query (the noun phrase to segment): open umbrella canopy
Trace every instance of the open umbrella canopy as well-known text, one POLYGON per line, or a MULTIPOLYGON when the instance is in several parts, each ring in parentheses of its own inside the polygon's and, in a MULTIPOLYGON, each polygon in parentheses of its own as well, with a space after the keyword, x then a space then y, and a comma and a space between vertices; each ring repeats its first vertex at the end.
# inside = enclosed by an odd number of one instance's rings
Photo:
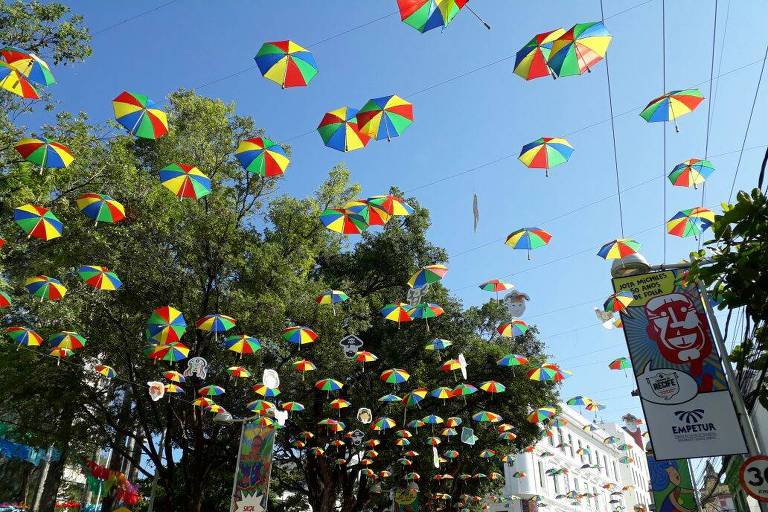
POLYGON ((40 97, 38 92, 34 86, 25 75, 4 61, 0 61, 0 88, 25 99, 39 99, 40 97))
POLYGON ((263 76, 284 88, 307 86, 318 73, 317 64, 311 52, 291 40, 265 42, 254 58, 259 69, 263 76))
POLYGON ((285 150, 278 144, 266 137, 256 137, 240 141, 235 152, 235 156, 241 165, 247 172, 264 177, 275 177, 284 174, 290 162, 285 150))
POLYGON ((282 393, 278 388, 274 388, 270 387, 263 383, 258 383, 251 387, 252 391, 257 394, 266 398, 274 397, 278 396, 282 393))
POLYGON ((375 420, 371 425, 371 429, 377 431, 383 431, 391 428, 395 426, 396 424, 394 420, 388 417, 380 417, 375 420))
POLYGON ((449 399, 453 397, 453 392, 452 388, 442 386, 435 389, 430 392, 430 396, 439 399, 445 400, 449 399))
POLYGON ((305 406, 298 402, 292 401, 288 401, 281 404, 281 409, 285 411, 294 412, 300 412, 305 410, 305 406))
POLYGON ((480 289, 485 291, 498 293, 499 292, 508 290, 514 288, 514 285, 502 281, 498 279, 494 279, 481 283, 479 286, 480 289))
POLYGON ((631 362, 625 357, 619 357, 609 363, 608 368, 616 370, 621 370, 631 368, 631 362))
POLYGON ((413 123, 413 104, 396 95, 370 99, 358 112, 356 116, 360 132, 376 140, 390 139, 399 136, 413 123))
POLYGON ((676 165, 669 174, 668 178, 672 185, 683 187, 692 187, 697 188, 697 185, 704 183, 709 176, 715 171, 714 167, 710 161, 693 158, 676 165))
POLYGON ((506 323, 500 325, 497 330, 501 336, 506 337, 513 337, 522 336, 528 331, 529 327, 527 323, 522 320, 518 319, 514 319, 510 322, 506 323))
POLYGON ((677 130, 676 119, 691 112, 702 102, 704 98, 702 94, 698 89, 693 88, 691 89, 679 90, 671 91, 650 101, 646 107, 641 111, 640 116, 648 122, 662 122, 673 121, 677 130))
POLYGON ((365 221, 368 226, 383 226, 390 220, 391 216, 386 210, 379 205, 371 203, 366 199, 357 199, 346 202, 343 209, 361 216, 365 221))
POLYGON ((11 306, 12 305, 12 301, 10 296, 5 292, 4 291, 0 291, 0 309, 4 309, 11 306))
POLYGON ((68 289, 57 279, 43 275, 38 275, 25 279, 24 286, 28 292, 42 300, 46 299, 52 301, 57 301, 63 299, 68 289))
POLYGON ((554 41, 548 61, 548 65, 559 77, 579 75, 590 71, 595 64, 604 59, 612 38, 602 22, 577 23, 554 41))
POLYGON ((548 170, 559 165, 566 163, 569 159, 574 149, 566 139, 553 137, 543 137, 523 146, 518 159, 525 165, 530 168, 538 168, 545 169, 545 175, 548 175, 548 170))
POLYGON ((407 407, 412 407, 417 406, 427 395, 428 391, 424 388, 417 388, 406 394, 402 398, 402 403, 407 407))
POLYGON ((27 347, 40 346, 43 340, 39 334, 30 328, 18 326, 12 326, 4 329, 5 334, 18 344, 18 345, 27 347))
POLYGON ((300 326, 291 326, 283 329, 281 335, 282 339, 292 344, 301 345, 313 343, 318 337, 317 333, 308 327, 300 326))
POLYGON ((240 366, 233 366, 227 368, 227 372, 231 377, 240 378, 248 378, 252 376, 251 372, 244 367, 240 366))
POLYGON ((484 391, 490 393, 502 393, 506 391, 506 386, 502 383, 495 381, 492 380, 483 382, 479 386, 479 388, 484 391))
POLYGON ((164 136, 168 133, 168 123, 166 113, 158 108, 155 102, 145 95, 123 91, 113 100, 113 109, 116 120, 131 134, 139 138, 152 139, 157 139, 164 136))
POLYGON ((360 131, 358 124, 356 115, 358 110, 345 106, 326 113, 318 125, 317 130, 326 146, 344 152, 351 151, 364 148, 371 139, 368 135, 360 131))
POLYGON ((380 313, 384 319, 400 323, 413 321, 413 319, 409 313, 410 305, 400 302, 398 303, 388 304, 381 309, 380 313))
POLYGON ((170 343, 161 344, 154 346, 147 356, 152 359, 173 362, 179 361, 187 358, 190 350, 187 346, 179 342, 168 342, 170 343))
POLYGON ((496 423, 501 421, 502 417, 495 413, 488 411, 481 411, 472 415, 472 419, 477 422, 485 422, 496 423))
POLYGON ((79 196, 76 201, 76 205, 81 212, 96 222, 115 223, 119 222, 125 219, 125 209, 123 205, 108 195, 95 193, 84 193, 79 196))
POLYGON ((441 27, 446 27, 466 4, 469 0, 398 0, 398 4, 401 20, 408 25, 423 33, 430 30, 441 27))
POLYGON ((232 317, 224 314, 217 313, 207 315, 199 319, 195 323, 195 327, 200 330, 207 332, 218 333, 225 332, 233 328, 236 324, 236 320, 232 317))
POLYGON ((407 204, 404 199, 390 194, 385 195, 377 195, 366 198, 368 202, 381 208, 387 213, 392 216, 407 216, 411 215, 415 212, 414 208, 407 204))
POLYGON ((14 220, 28 236, 47 241, 62 236, 63 225, 59 219, 48 209, 44 207, 31 204, 26 204, 14 209, 14 220))
POLYGON ((122 285, 121 281, 115 273, 102 266, 89 265, 85 265, 78 268, 78 273, 81 279, 88 285, 99 290, 113 291, 119 289, 122 285))
POLYGON ((597 255, 607 260, 620 259, 635 253, 640 249, 640 244, 632 239, 622 238, 620 239, 616 239, 603 245, 598 252, 597 255))
POLYGON ((160 170, 159 177, 162 184, 179 198, 199 199, 211 193, 211 180, 195 166, 181 163, 176 163, 167 166, 160 170))
POLYGON ((208 385, 198 389, 197 394, 200 396, 204 396, 213 397, 222 395, 225 393, 225 389, 219 386, 215 385, 208 385))
POLYGON ((293 362, 292 365, 296 371, 304 373, 304 372, 316 370, 317 368, 315 364, 311 361, 306 359, 300 359, 300 360, 293 362))
POLYGON ((667 223, 667 232, 672 235, 680 237, 699 236, 715 222, 715 213, 706 208, 697 207, 680 211, 671 218, 667 223))
POLYGON ((528 364, 529 360, 525 357, 521 355, 513 354, 507 354, 497 361, 497 365, 503 367, 518 366, 528 364))
POLYGON ((443 350, 454 344, 449 340, 439 338, 435 338, 429 342, 424 346, 425 350, 432 351, 438 351, 443 350))
POLYGON ((48 64, 36 54, 17 47, 6 46, 0 49, 0 62, 2 62, 20 73, 30 81, 38 85, 47 86, 54 84, 56 81, 52 73, 48 64))
POLYGON ((15 145, 15 149, 25 160, 34 164, 42 169, 47 168, 59 169, 67 167, 74 161, 74 157, 70 149, 63 144, 45 139, 25 138, 18 141, 15 145))
POLYGON ((172 382, 179 383, 185 383, 186 379, 183 374, 177 371, 167 371, 163 373, 163 377, 172 382))
POLYGON ((116 371, 110 366, 101 364, 94 365, 94 371, 109 379, 115 378, 117 375, 116 371))
POLYGON ((320 220, 327 229, 331 231, 343 234, 360 234, 367 229, 369 226, 364 216, 344 208, 327 208, 320 215, 320 220))
POLYGON ((329 405, 332 409, 339 410, 345 408, 347 408, 351 406, 351 402, 347 400, 339 398, 332 400, 329 405))
POLYGON ((548 244, 552 237, 549 233, 539 228, 533 227, 528 228, 522 228, 511 233, 506 238, 505 244, 515 249, 528 251, 528 259, 530 259, 530 251, 544 246, 548 244))
POLYGON ((151 340, 162 344, 179 341, 186 330, 187 325, 183 314, 177 309, 170 306, 162 306, 155 309, 147 321, 147 335, 151 340))
POLYGON ((318 380, 315 384, 315 388, 322 391, 335 391, 339 390, 343 387, 343 383, 334 379, 330 378, 323 378, 325 379, 318 380))
POLYGON ((232 335, 225 338, 224 344, 227 349, 242 355, 253 354, 261 349, 261 344, 259 340, 252 336, 242 334, 240 335, 232 335))
POLYGON ((262 415, 267 413, 276 409, 275 403, 265 400, 259 399, 250 402, 246 404, 246 408, 253 413, 262 415))
POLYGON ((380 397, 379 397, 377 401, 385 403, 390 403, 401 402, 402 398, 394 394, 389 393, 380 397))
POLYGON ((451 394, 455 397, 461 396, 464 397, 475 393, 479 390, 474 385, 467 383, 459 383, 453 389, 451 394))
POLYGON ((424 267, 411 276, 408 281, 408 285, 412 288, 421 288, 438 281, 442 280, 448 271, 447 266, 440 264, 432 264, 424 267))
POLYGON ((579 395, 571 398, 566 401, 566 405, 577 406, 585 406, 592 402, 592 399, 579 395))
POLYGON ((631 291, 626 290, 617 292, 609 296, 603 304, 603 308, 605 312, 614 313, 623 311, 633 302, 635 297, 631 291))
POLYGON ((531 39, 525 46, 516 53, 514 73, 526 80, 531 80, 537 78, 554 75, 547 62, 550 55, 553 42, 562 36, 566 32, 562 27, 551 31, 538 34, 531 39))
POLYGON ((65 348, 75 351, 83 348, 87 345, 87 340, 83 336, 76 332, 72 331, 61 331, 49 337, 48 341, 52 346, 57 347, 65 348))
POLYGON ((527 418, 529 422, 534 423, 538 423, 555 416, 557 413, 557 409, 553 407, 543 407, 534 410, 529 414, 527 418))
POLYGON ((409 310, 409 313, 413 319, 424 319, 433 318, 442 315, 444 312, 443 308, 438 305, 430 303, 419 303, 409 310))
POLYGON ((324 290, 321 294, 316 297, 315 300, 318 304, 336 304, 350 300, 349 297, 345 292, 337 290, 327 289, 329 290, 324 290))
POLYGON ((394 384, 400 384, 406 382, 410 378, 410 374, 404 369, 393 368, 383 371, 380 376, 380 380, 387 383, 394 384))
POLYGON ((354 358, 355 362, 363 363, 376 361, 379 358, 374 354, 367 351, 359 351, 355 353, 354 358))

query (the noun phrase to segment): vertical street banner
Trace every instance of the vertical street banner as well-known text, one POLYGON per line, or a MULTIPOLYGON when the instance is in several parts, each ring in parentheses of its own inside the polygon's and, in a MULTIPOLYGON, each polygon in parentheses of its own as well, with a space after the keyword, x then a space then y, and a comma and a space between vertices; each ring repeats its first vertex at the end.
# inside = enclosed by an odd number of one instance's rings
POLYGON ((721 358, 713 341, 713 337, 701 296, 696 286, 686 282, 684 271, 677 270, 651 273, 613 279, 614 291, 630 291, 635 298, 621 314, 624 332, 654 452, 659 459, 682 459, 745 453, 747 450, 723 370, 721 358))
POLYGON ((666 512, 683 511, 695 512, 697 509, 689 463, 686 459, 681 459, 658 461, 651 455, 647 457, 652 497, 656 512, 666 512))
POLYGON ((271 426, 267 427, 259 426, 255 420, 243 425, 233 488, 230 512, 261 512, 266 511, 275 434, 275 428, 271 426))

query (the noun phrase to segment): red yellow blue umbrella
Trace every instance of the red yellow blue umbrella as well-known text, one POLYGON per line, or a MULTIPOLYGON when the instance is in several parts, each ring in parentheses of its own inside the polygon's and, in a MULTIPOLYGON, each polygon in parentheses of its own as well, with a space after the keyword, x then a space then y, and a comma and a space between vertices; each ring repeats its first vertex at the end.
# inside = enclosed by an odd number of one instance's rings
POLYGON ((57 358, 57 366, 60 365, 61 359, 72 356, 75 353, 70 349, 62 347, 57 347, 51 350, 50 355, 57 358))
POLYGON ((182 373, 175 371, 167 371, 163 373, 163 377, 172 382, 179 383, 183 383, 187 380, 182 373))
POLYGON ((278 388, 274 388, 270 387, 263 383, 256 383, 251 389, 257 394, 266 397, 274 397, 278 396, 282 393, 278 388))
POLYGON ((236 324, 236 320, 232 317, 224 314, 217 313, 207 315, 197 320, 195 324, 196 328, 205 332, 220 333, 225 332, 233 328, 236 324))
POLYGON ((16 151, 27 161, 39 166, 41 174, 44 168, 49 168, 58 169, 67 167, 73 162, 74 158, 69 148, 63 144, 45 139, 25 138, 15 144, 16 151))
POLYGON ((333 311, 335 315, 335 304, 344 302, 349 300, 348 295, 342 291, 329 289, 325 290, 315 299, 318 304, 328 304, 332 305, 333 311))
POLYGON ((400 135, 413 123, 413 104, 396 95, 370 99, 358 112, 356 116, 360 131, 366 135, 377 140, 389 139, 400 135))
POLYGON ((526 322, 522 320, 518 319, 513 319, 511 322, 502 324, 497 328, 498 333, 505 337, 512 337, 523 336, 527 332, 529 328, 526 322))
POLYGON ((292 344, 301 345, 313 343, 318 337, 317 333, 308 327, 300 326, 291 326, 283 329, 281 335, 282 339, 292 344))
POLYGON ((495 413, 488 411, 480 411, 472 416, 472 419, 477 422, 487 422, 496 423, 501 421, 502 417, 495 413))
POLYGON ((148 338, 158 343, 163 344, 179 341, 186 330, 187 325, 183 314, 177 309, 170 306, 162 306, 155 309, 147 321, 147 327, 146 331, 148 338))
POLYGON ((555 72, 558 77, 580 75, 586 72, 590 72, 592 67, 600 61, 604 59, 612 38, 602 22, 577 23, 554 41, 548 61, 549 67, 555 72))
POLYGON ((413 320, 409 312, 409 305, 401 302, 387 305, 379 311, 384 319, 397 322, 399 327, 400 322, 409 322, 413 320))
POLYGON ((487 281, 480 284, 479 289, 490 292, 495 292, 498 301, 498 295, 500 291, 505 291, 514 288, 514 285, 502 281, 498 279, 494 279, 487 281))
POLYGON ((603 305, 604 311, 611 313, 620 312, 626 309, 633 301, 635 297, 631 291, 620 291, 610 295, 603 305))
POLYGON ((79 196, 76 201, 77 206, 85 215, 94 220, 98 224, 99 222, 116 223, 125 219, 125 209, 123 205, 108 195, 95 193, 84 193, 79 196))
POLYGON ((392 216, 406 216, 411 215, 415 212, 414 208, 407 204, 402 198, 389 194, 387 195, 380 195, 372 196, 367 199, 368 202, 381 208, 388 214, 392 216))
POLYGON ((711 162, 707 160, 703 160, 692 158, 681 163, 675 166, 668 176, 669 181, 675 186, 698 188, 697 185, 705 182, 715 169, 711 162))
POLYGON ((48 338, 48 341, 52 346, 57 347, 65 348, 75 351, 83 348, 87 345, 87 340, 83 336, 76 332, 72 331, 63 331, 53 335, 48 338))
POLYGON ((356 115, 358 110, 348 107, 343 107, 326 113, 320 122, 317 129, 325 145, 328 147, 344 152, 360 149, 366 146, 370 140, 369 136, 359 130, 356 115))
POLYGON ((265 42, 255 57, 256 64, 264 77, 278 84, 283 88, 307 86, 316 75, 318 71, 316 62, 311 52, 291 40, 265 42))
POLYGON ((157 108, 156 103, 145 95, 123 91, 113 101, 113 108, 116 119, 129 133, 139 138, 152 139, 158 139, 168 133, 168 123, 166 113, 157 108))
POLYGON ((118 289, 122 286, 122 282, 115 273, 102 266, 88 265, 83 265, 78 270, 78 274, 84 282, 90 286, 99 290, 113 291, 118 289))
POLYGON ((41 301, 45 299, 52 301, 57 301, 63 299, 68 289, 57 279, 43 275, 38 275, 26 279, 24 285, 27 290, 41 301))
POLYGON ((169 342, 171 343, 160 344, 153 347, 148 356, 150 358, 156 360, 154 361, 161 360, 171 362, 176 362, 187 358, 190 350, 187 346, 179 342, 169 342))
POLYGON ((162 184, 179 198, 199 199, 211 193, 211 180, 195 166, 181 163, 176 163, 168 166, 160 170, 159 177, 162 184))
POLYGON ((313 371, 317 369, 316 365, 312 361, 305 359, 300 359, 300 360, 293 362, 292 365, 295 371, 301 372, 302 376, 302 380, 304 380, 304 376, 307 371, 313 371))
POLYGON ((549 66, 547 62, 550 55, 553 42, 563 35, 565 31, 562 27, 551 31, 535 35, 516 55, 514 73, 526 80, 530 80, 546 76, 556 76, 549 66))
POLYGON ((671 120, 674 122, 675 130, 679 131, 676 119, 691 112, 702 102, 704 98, 701 92, 697 89, 693 89, 679 90, 671 91, 650 101, 640 114, 647 122, 667 122, 671 120))
POLYGON ((276 409, 275 403, 268 401, 259 399, 250 402, 246 404, 246 408, 250 411, 257 414, 265 414, 276 409))
POLYGON ((538 423, 546 420, 546 419, 554 417, 557 413, 557 409, 553 407, 542 407, 535 410, 529 414, 527 418, 529 422, 534 423, 538 423))
POLYGON ((115 378, 117 375, 116 371, 110 366, 101 364, 94 365, 94 371, 100 374, 109 379, 115 378))
POLYGON ((0 291, 0 309, 4 309, 11 306, 12 302, 10 297, 6 292, 0 291))
POLYGON ((523 146, 518 159, 525 165, 530 168, 544 168, 547 177, 549 169, 567 162, 572 154, 574 149, 566 139, 553 137, 543 137, 523 146))
POLYGON ((395 426, 396 424, 394 420, 388 417, 380 417, 375 420, 372 424, 371 429, 377 431, 382 431, 386 430, 395 426))
POLYGON ((506 388, 503 384, 496 381, 491 380, 483 382, 479 385, 480 389, 486 392, 494 394, 497 393, 501 393, 505 392, 506 388))
POLYGON ((468 0, 398 0, 398 7, 402 21, 422 33, 439 27, 444 28, 451 22, 463 7, 467 4, 468 0))
POLYGON ((47 241, 61 236, 63 228, 61 221, 48 209, 43 207, 30 204, 26 204, 14 209, 14 220, 28 236, 47 241))
POLYGON ((253 174, 266 177, 275 177, 284 174, 290 162, 284 149, 280 145, 265 137, 256 137, 241 141, 238 146, 235 152, 235 156, 245 170, 253 174))
POLYGON ((667 223, 667 232, 672 235, 680 237, 687 237, 692 236, 697 237, 701 234, 713 224, 715 220, 715 213, 706 208, 697 207, 680 211, 671 218, 667 223))
POLYGON ((432 264, 424 267, 411 276, 408 281, 408 285, 412 288, 422 288, 428 285, 443 279, 448 271, 448 267, 441 264, 432 264))
POLYGON ((320 215, 320 220, 327 229, 331 231, 343 234, 360 234, 368 228, 368 224, 363 216, 345 208, 327 208, 320 215))
POLYGON ((357 199, 348 202, 344 205, 344 209, 361 216, 365 221, 368 226, 383 226, 390 220, 391 215, 387 213, 385 209, 378 205, 371 203, 367 200, 363 199, 357 199))
POLYGON ((530 251, 547 245, 550 241, 552 236, 547 232, 539 228, 532 227, 530 228, 522 228, 508 235, 505 244, 515 249, 522 249, 528 251, 528 259, 530 259, 530 251))
POLYGON ((41 346, 43 339, 37 332, 29 328, 17 326, 12 326, 4 329, 4 332, 13 340, 18 344, 17 348, 23 346, 28 347, 41 346))
POLYGON ((240 378, 248 378, 252 376, 251 372, 245 368, 240 366, 227 367, 227 372, 231 377, 240 378))
POLYGON ((409 310, 410 316, 414 319, 424 319, 426 324, 427 331, 429 331, 428 319, 437 317, 443 314, 444 312, 443 308, 436 304, 428 303, 419 303, 409 310))
POLYGON ((242 334, 240 335, 232 335, 227 337, 224 341, 225 346, 227 349, 239 354, 240 354, 241 359, 243 354, 253 354, 262 348, 259 340, 254 337, 242 334))
POLYGON ((26 99, 39 99, 39 94, 32 83, 19 71, 4 61, 0 61, 0 88, 8 91, 16 95, 26 99))
POLYGON ((619 259, 635 253, 640 249, 640 244, 633 239, 621 238, 609 242, 602 246, 597 255, 607 260, 612 259, 619 259))
POLYGON ((20 73, 30 81, 39 85, 46 86, 56 83, 55 79, 48 64, 42 59, 34 53, 18 48, 8 46, 1 49, 0 54, 1 61, 20 73))
POLYGON ((396 385, 406 382, 410 378, 410 374, 406 370, 397 368, 394 368, 383 371, 380 376, 380 380, 384 382, 396 385))
POLYGON ((222 395, 225 393, 225 389, 219 386, 215 385, 210 385, 200 388, 197 392, 198 396, 202 396, 213 397, 222 395))

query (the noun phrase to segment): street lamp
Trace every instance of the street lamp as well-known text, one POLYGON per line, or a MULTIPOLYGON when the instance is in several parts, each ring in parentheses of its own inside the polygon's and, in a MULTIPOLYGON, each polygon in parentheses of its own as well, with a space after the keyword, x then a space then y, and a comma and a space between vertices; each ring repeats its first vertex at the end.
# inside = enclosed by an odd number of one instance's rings
POLYGON ((645 257, 638 253, 634 253, 619 259, 613 261, 611 268, 611 274, 613 278, 624 277, 649 272, 651 268, 645 257))

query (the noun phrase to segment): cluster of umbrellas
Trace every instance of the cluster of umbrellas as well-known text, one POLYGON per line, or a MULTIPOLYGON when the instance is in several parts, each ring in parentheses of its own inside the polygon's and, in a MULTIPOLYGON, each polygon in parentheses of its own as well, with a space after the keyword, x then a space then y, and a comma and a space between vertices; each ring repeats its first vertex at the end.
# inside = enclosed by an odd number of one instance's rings
POLYGON ((360 234, 372 226, 384 226, 394 217, 410 216, 416 211, 401 198, 391 194, 371 196, 365 199, 357 199, 347 202, 342 208, 329 208, 320 213, 320 220, 328 230, 346 235, 353 234, 360 234))
POLYGON ((318 125, 317 130, 326 146, 344 152, 363 148, 372 140, 390 140, 401 135, 414 121, 413 104, 396 95, 370 99, 360 110, 345 106, 326 113, 318 125))
POLYGON ((55 79, 47 63, 35 54, 19 48, 7 46, 0 49, 0 88, 26 99, 40 99, 40 94, 37 88, 47 86, 56 83, 55 79))
POLYGON ((522 49, 517 52, 514 70, 515 74, 527 80, 550 76, 554 78, 579 75, 589 72, 594 65, 604 59, 612 38, 602 22, 575 23, 568 31, 561 28, 539 34, 533 37, 522 49))

